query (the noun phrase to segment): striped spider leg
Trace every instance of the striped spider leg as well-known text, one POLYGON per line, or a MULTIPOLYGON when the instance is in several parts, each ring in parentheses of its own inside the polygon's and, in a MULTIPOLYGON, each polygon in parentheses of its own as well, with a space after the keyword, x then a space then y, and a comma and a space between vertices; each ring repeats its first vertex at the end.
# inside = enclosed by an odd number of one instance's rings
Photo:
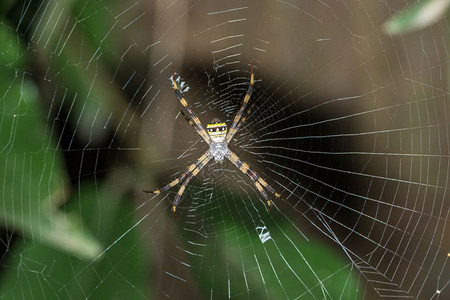
POLYGON ((188 123, 190 125, 197 131, 198 131, 197 126, 194 122, 194 121, 189 118, 181 109, 180 112, 180 113, 183 117, 188 123))
POLYGON ((253 63, 251 59, 250 61, 251 70, 250 83, 247 92, 244 98, 243 103, 236 115, 226 137, 226 142, 228 143, 230 142, 237 131, 239 126, 239 122, 247 106, 253 91, 254 87, 254 78, 253 63))
MULTIPOLYGON (((270 210, 273 204, 264 189, 265 188, 270 192, 277 198, 281 197, 269 184, 254 171, 250 167, 247 163, 243 162, 236 154, 231 151, 228 152, 227 158, 242 172, 248 176, 266 201, 267 204, 270 210)), ((243 103, 236 115, 234 119, 230 129, 226 137, 226 142, 229 143, 250 114, 255 104, 253 104, 247 109, 246 113, 247 114, 243 116, 245 109, 246 109, 254 88, 254 74, 253 63, 251 59, 250 62, 251 70, 250 83, 247 92, 244 98, 243 103)))
POLYGON ((236 154, 229 150, 229 154, 227 157, 239 170, 248 176, 266 201, 270 211, 272 206, 272 202, 267 194, 263 188, 263 187, 273 194, 276 198, 280 198, 282 196, 276 192, 267 182, 254 171, 250 167, 247 163, 243 162, 236 154))
POLYGON ((204 128, 199 119, 188 104, 182 93, 178 88, 175 78, 175 71, 173 71, 172 81, 175 94, 182 105, 186 108, 188 115, 181 111, 183 117, 205 141, 209 145, 209 149, 183 172, 179 177, 175 179, 165 186, 157 190, 153 191, 143 190, 144 192, 158 194, 167 190, 180 183, 181 185, 172 204, 172 210, 174 214, 188 183, 192 180, 213 157, 216 163, 222 163, 225 158, 229 160, 241 171, 248 176, 266 201, 270 210, 272 203, 267 194, 264 188, 276 196, 276 198, 280 198, 280 194, 276 193, 274 189, 262 178, 235 154, 228 149, 228 144, 249 115, 254 105, 247 109, 246 114, 243 116, 253 91, 254 79, 253 64, 250 60, 251 70, 250 84, 242 105, 235 117, 229 132, 226 123, 220 121, 219 119, 215 118, 204 128))
POLYGON ((190 180, 198 174, 201 170, 213 157, 210 153, 209 149, 206 153, 206 155, 207 155, 205 159, 199 163, 189 176, 182 184, 179 190, 176 195, 172 206, 172 210, 175 215, 176 212, 176 208, 181 199, 181 197, 184 192, 186 187, 190 180))
POLYGON ((165 186, 159 189, 151 191, 149 190, 144 190, 142 191, 146 193, 157 194, 164 192, 168 190, 172 187, 183 181, 186 177, 188 175, 193 172, 195 168, 204 160, 205 160, 208 155, 208 151, 207 151, 194 163, 187 168, 180 176, 165 186))
POLYGON ((236 133, 239 130, 243 123, 245 123, 246 120, 250 114, 255 105, 255 103, 253 103, 247 110, 245 114, 246 115, 243 115, 236 128, 236 133))
MULTIPOLYGON (((195 129, 198 134, 209 144, 211 141, 210 137, 204 128, 196 114, 195 114, 190 106, 187 102, 182 93, 178 88, 175 78, 175 70, 173 67, 173 74, 172 78, 173 88, 176 96, 180 102, 186 109, 187 110, 190 117, 190 119, 195 125, 196 126, 192 125, 195 129)), ((188 120, 188 118, 183 114, 184 118, 188 120)))
MULTIPOLYGON (((210 161, 213 156, 211 154, 209 149, 202 156, 198 158, 196 162, 190 165, 179 177, 175 179, 165 186, 159 189, 152 191, 147 190, 143 190, 143 192, 148 193, 158 194, 168 190, 181 182, 182 183, 173 203, 172 208, 173 213, 175 214, 177 205, 180 201, 181 197, 185 190, 186 186, 192 178, 196 176, 205 165, 210 161)), ((173 69, 172 82, 174 91, 176 96, 180 102, 186 109, 190 117, 189 117, 181 111, 184 118, 208 144, 212 143, 209 135, 204 128, 199 119, 188 104, 182 93, 178 88, 175 78, 175 69, 173 69)))
POLYGON ((192 178, 196 176, 201 169, 210 161, 212 157, 208 149, 202 156, 198 158, 196 162, 190 165, 179 177, 175 179, 165 186, 159 189, 153 191, 145 190, 142 191, 146 193, 157 194, 164 192, 168 190, 182 181, 182 184, 177 194, 173 203, 172 210, 174 214, 176 211, 176 207, 178 204, 185 189, 187 184, 192 178))

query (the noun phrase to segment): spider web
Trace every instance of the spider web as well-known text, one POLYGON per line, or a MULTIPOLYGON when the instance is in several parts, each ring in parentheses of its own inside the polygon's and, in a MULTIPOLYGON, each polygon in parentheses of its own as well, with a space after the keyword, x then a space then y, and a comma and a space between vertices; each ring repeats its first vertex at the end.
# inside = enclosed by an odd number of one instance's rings
POLYGON ((450 297, 449 240, 449 162, 448 43, 450 32, 446 19, 415 33, 388 37, 381 28, 386 20, 409 5, 395 1, 192 1, 26 1, 7 1, 1 6, 0 39, 1 158, 2 204, 1 208, 2 242, 0 297, 7 299, 155 299, 174 298, 199 299, 372 299, 389 298, 446 299, 450 297), (179 113, 182 108, 172 91, 170 79, 175 68, 187 100, 204 125, 216 116, 230 125, 242 102, 249 83, 251 58, 255 69, 255 89, 249 104, 255 105, 229 146, 281 195, 270 212, 252 181, 229 162, 208 164, 188 185, 174 218, 169 210, 178 187, 158 195, 147 195, 140 190, 161 188, 197 160, 208 147, 179 113))

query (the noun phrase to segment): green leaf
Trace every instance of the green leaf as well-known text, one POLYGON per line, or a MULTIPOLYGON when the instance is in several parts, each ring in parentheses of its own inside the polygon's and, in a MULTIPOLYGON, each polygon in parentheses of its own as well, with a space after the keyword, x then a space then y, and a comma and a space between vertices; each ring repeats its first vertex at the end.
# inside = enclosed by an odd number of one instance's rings
POLYGON ((0 6, 0 15, 6 15, 17 0, 3 0, 1 5, 0 6))
POLYGON ((0 116, 0 180, 2 187, 0 213, 0 226, 12 231, 18 231, 35 241, 47 244, 64 250, 87 259, 95 259, 101 252, 103 247, 92 234, 83 229, 76 215, 66 215, 56 208, 65 202, 64 196, 68 194, 66 177, 63 166, 62 155, 54 140, 58 136, 49 123, 45 123, 45 115, 40 106, 42 102, 37 88, 33 80, 28 75, 16 68, 26 64, 26 57, 22 52, 20 43, 16 33, 3 23, 0 23, 0 53, 4 54, 4 60, 0 60, 0 116))
POLYGON ((431 25, 436 22, 444 16, 450 4, 450 0, 422 0, 406 10, 395 15, 384 25, 384 32, 391 35, 401 34, 416 30, 418 30, 431 25))
POLYGON ((111 190, 111 180, 100 187, 92 183, 86 184, 79 189, 81 197, 76 196, 64 207, 69 213, 81 210, 89 230, 95 231, 100 239, 111 246, 102 256, 102 260, 85 261, 44 245, 35 243, 29 239, 16 241, 11 251, 10 259, 3 263, 4 269, 0 286, 0 299, 147 299, 151 287, 149 269, 151 255, 145 247, 145 239, 138 230, 131 230, 125 236, 121 235, 135 225, 137 221, 133 212, 133 205, 122 198, 128 189, 123 188, 120 181, 116 181, 127 176, 125 171, 115 177, 116 186, 111 190))
MULTIPOLYGON (((190 254, 188 263, 194 272, 205 295, 209 296, 210 291, 214 291, 214 295, 229 295, 234 299, 341 299, 361 299, 357 274, 345 254, 330 245, 315 239, 306 240, 291 223, 286 221, 284 216, 275 209, 268 213, 263 201, 245 199, 245 201, 230 201, 218 208, 216 203, 202 203, 202 209, 197 208, 196 212, 205 212, 201 219, 209 222, 201 222, 202 227, 183 231, 184 239, 190 242, 179 246, 190 254), (206 239, 198 232, 213 227, 214 234, 206 239)), ((169 271, 178 276, 177 270, 169 271)), ((231 195, 225 199, 233 199, 231 195)))

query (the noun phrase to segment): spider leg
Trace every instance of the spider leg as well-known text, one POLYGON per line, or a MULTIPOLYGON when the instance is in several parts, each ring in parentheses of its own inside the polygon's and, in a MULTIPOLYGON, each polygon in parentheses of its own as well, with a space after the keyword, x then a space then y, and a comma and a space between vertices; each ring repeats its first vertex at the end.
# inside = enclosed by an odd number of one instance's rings
POLYGON ((197 125, 181 110, 180 111, 180 112, 183 117, 189 124, 190 125, 197 131, 198 131, 197 125))
POLYGON ((205 165, 212 159, 212 155, 208 155, 203 161, 198 164, 192 172, 185 180, 182 184, 173 202, 172 210, 175 215, 176 211, 176 208, 178 205, 181 199, 181 197, 185 190, 187 185, 192 178, 196 176, 205 165))
POLYGON ((255 105, 255 103, 253 103, 247 110, 245 113, 245 114, 241 119, 238 124, 236 128, 236 132, 237 132, 250 114, 255 105))
POLYGON ((251 69, 250 84, 248 88, 247 92, 244 98, 243 103, 236 115, 226 137, 226 142, 229 143, 237 131, 239 126, 238 125, 241 118, 247 106, 253 91, 254 85, 254 80, 253 63, 251 59, 250 61, 251 69))
POLYGON ((183 181, 187 175, 188 175, 196 169, 209 155, 209 149, 208 151, 204 153, 201 157, 199 157, 197 161, 191 165, 177 178, 165 186, 159 189, 152 191, 147 190, 143 190, 143 192, 147 193, 158 194, 168 190, 172 187, 183 181))
POLYGON ((182 93, 178 88, 175 78, 175 69, 173 69, 173 76, 172 78, 173 88, 176 96, 180 102, 186 109, 191 119, 195 124, 196 126, 195 128, 197 133, 209 144, 210 142, 210 138, 208 134, 201 123, 199 119, 188 104, 182 93))
POLYGON ((276 192, 269 184, 254 171, 250 167, 247 163, 243 162, 238 156, 231 151, 229 151, 229 155, 227 157, 238 169, 249 177, 266 201, 269 208, 273 207, 272 206, 272 202, 269 198, 263 187, 273 194, 276 198, 280 198, 282 196, 276 192))

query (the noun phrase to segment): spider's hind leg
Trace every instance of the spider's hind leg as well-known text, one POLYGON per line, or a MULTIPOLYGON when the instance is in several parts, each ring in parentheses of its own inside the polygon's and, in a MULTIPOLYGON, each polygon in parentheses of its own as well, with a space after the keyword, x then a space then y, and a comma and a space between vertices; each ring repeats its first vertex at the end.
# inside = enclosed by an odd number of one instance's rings
POLYGON ((179 177, 175 179, 165 186, 159 189, 151 191, 149 190, 143 190, 143 192, 153 194, 158 194, 166 191, 184 180, 186 176, 196 169, 196 167, 200 165, 204 159, 205 160, 210 154, 208 149, 208 151, 204 153, 201 157, 198 158, 196 162, 189 166, 179 177))
POLYGON ((272 207, 272 202, 264 189, 265 188, 270 192, 277 198, 279 198, 282 196, 276 192, 269 184, 254 171, 250 167, 247 163, 243 162, 237 155, 230 151, 227 157, 238 169, 249 177, 252 181, 260 193, 266 201, 269 211, 272 207))
POLYGON ((243 100, 242 106, 241 106, 234 119, 228 132, 226 137, 226 141, 229 143, 232 139, 233 137, 236 133, 240 126, 239 125, 241 119, 247 106, 254 89, 254 77, 253 64, 252 60, 250 60, 251 72, 250 79, 250 83, 246 94, 243 100))
POLYGON ((172 204, 172 210, 174 214, 176 213, 176 209, 186 188, 187 185, 191 179, 197 175, 200 171, 212 158, 208 151, 205 155, 207 155, 207 157, 199 164, 196 167, 189 176, 185 180, 182 184, 172 204))
POLYGON ((187 111, 189 115, 190 119, 195 125, 195 129, 198 134, 209 144, 211 140, 208 134, 201 123, 201 122, 190 106, 187 101, 184 97, 182 91, 178 89, 178 86, 176 82, 175 75, 175 70, 173 67, 173 71, 172 82, 174 91, 177 98, 183 106, 187 111))

